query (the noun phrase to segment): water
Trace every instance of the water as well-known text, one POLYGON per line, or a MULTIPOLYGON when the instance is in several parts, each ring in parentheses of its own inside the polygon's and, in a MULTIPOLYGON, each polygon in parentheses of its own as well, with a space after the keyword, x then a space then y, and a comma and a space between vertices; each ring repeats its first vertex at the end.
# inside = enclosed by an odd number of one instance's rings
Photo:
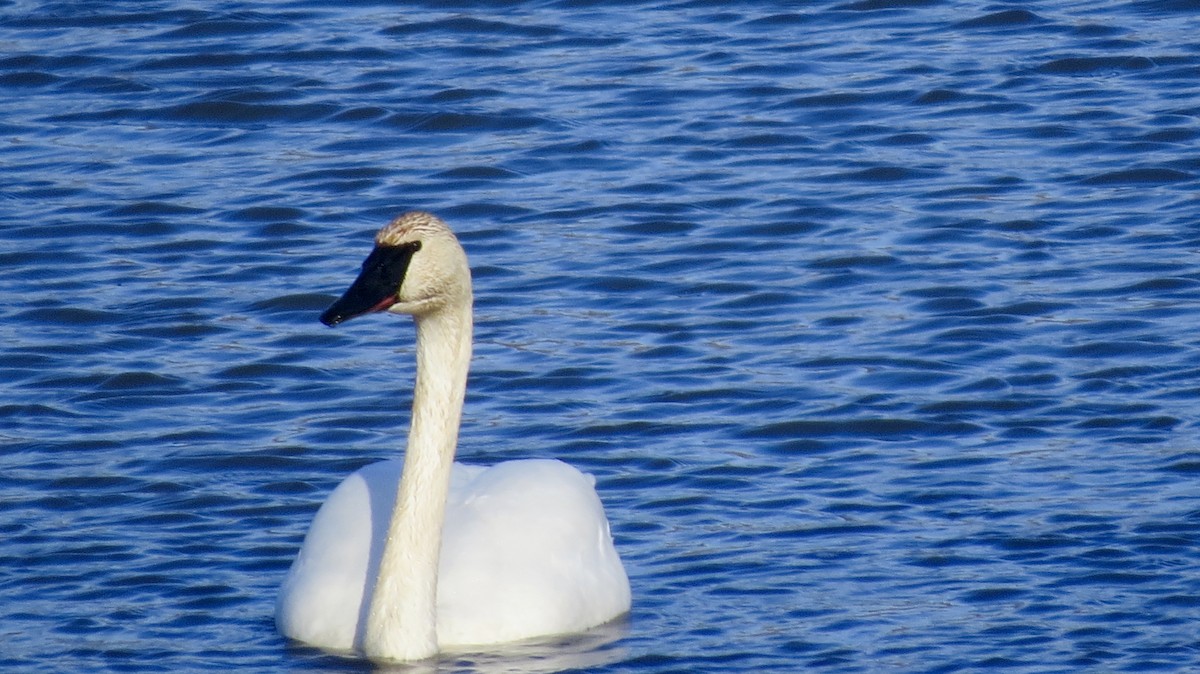
POLYGON ((763 672, 1194 671, 1200 664, 1200 449, 1199 229, 1200 50, 1194 2, 942 3, 938 2, 668 3, 509 2, 483 10, 468 3, 182 2, 44 3, 15 0, 0 7, 0 312, 0 597, 1 667, 10 672, 368 671, 368 665, 284 642, 272 628, 273 595, 317 505, 345 474, 401 448, 411 374, 412 327, 396 317, 374 317, 329 331, 315 317, 351 280, 377 226, 407 207, 434 210, 459 229, 475 268, 478 341, 459 456, 470 463, 556 455, 596 475, 635 593, 628 622, 586 637, 439 660, 441 671, 763 672))

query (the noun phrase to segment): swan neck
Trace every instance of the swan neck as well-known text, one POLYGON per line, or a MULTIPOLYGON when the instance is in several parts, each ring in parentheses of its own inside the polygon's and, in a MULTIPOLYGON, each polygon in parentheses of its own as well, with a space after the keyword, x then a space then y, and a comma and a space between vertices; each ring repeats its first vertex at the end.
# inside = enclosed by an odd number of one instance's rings
POLYGON ((463 305, 416 317, 416 371, 411 422, 404 466, 368 614, 362 647, 365 654, 374 659, 406 661, 425 659, 437 653, 436 623, 437 575, 450 474, 455 454, 471 354, 472 324, 470 300, 463 305))

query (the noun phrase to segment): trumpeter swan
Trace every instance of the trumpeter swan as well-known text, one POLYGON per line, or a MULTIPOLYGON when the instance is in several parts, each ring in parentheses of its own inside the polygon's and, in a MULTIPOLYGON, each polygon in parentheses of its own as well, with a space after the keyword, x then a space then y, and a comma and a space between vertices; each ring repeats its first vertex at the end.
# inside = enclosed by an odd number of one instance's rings
POLYGON ((628 579, 615 549, 593 478, 557 460, 510 461, 487 468, 453 463, 464 398, 472 343, 472 292, 468 259, 451 230, 432 214, 410 211, 381 229, 356 281, 320 318, 330 327, 365 313, 384 311, 413 315, 416 328, 416 372, 407 449, 404 458, 368 465, 342 482, 318 511, 277 597, 276 622, 282 635, 326 649, 358 650, 373 660, 413 661, 428 658, 445 649, 492 644, 585 630, 627 613, 632 600, 628 579))

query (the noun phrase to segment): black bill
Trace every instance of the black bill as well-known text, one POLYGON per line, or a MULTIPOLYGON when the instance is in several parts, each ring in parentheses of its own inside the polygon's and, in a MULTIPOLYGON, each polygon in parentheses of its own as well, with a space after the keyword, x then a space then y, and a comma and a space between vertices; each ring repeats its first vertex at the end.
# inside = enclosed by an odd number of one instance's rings
POLYGON ((357 316, 385 310, 398 301, 398 294, 413 254, 420 249, 420 242, 412 242, 396 246, 377 245, 363 263, 360 274, 344 294, 320 316, 321 323, 332 327, 357 316))

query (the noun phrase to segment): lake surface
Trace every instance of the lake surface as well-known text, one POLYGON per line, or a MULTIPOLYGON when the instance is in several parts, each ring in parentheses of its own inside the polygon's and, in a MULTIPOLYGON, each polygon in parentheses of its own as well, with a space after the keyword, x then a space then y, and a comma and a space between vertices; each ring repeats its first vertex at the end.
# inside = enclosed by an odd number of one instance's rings
POLYGON ((330 331, 315 319, 354 277, 376 228, 404 209, 431 209, 456 227, 472 260, 477 296, 477 343, 459 455, 467 463, 556 456, 595 475, 634 588, 629 620, 594 634, 476 654, 447 655, 424 670, 500 672, 956 672, 1197 671, 1200 662, 1200 7, 1185 1, 984 3, 895 0, 802 3, 374 2, 36 2, 0 1, 0 635, 0 668, 14 672, 362 672, 370 665, 286 642, 273 629, 273 597, 317 506, 350 471, 403 449, 412 373, 411 321, 378 315, 330 331))

